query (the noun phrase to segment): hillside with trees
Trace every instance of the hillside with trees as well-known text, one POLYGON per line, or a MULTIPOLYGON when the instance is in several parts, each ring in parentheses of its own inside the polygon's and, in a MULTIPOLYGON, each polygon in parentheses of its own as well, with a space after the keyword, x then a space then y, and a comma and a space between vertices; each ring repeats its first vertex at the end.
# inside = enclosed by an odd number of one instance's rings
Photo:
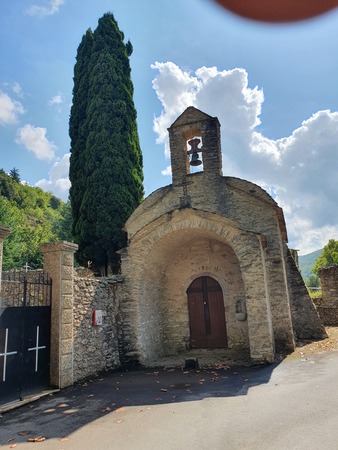
POLYGON ((78 245, 77 260, 86 267, 90 260, 92 268, 104 275, 118 271, 119 261, 116 251, 126 245, 126 236, 122 229, 126 221, 143 199, 143 165, 136 121, 136 111, 133 100, 133 88, 129 58, 132 52, 131 42, 124 43, 124 36, 112 14, 107 13, 101 18, 95 31, 88 30, 83 37, 78 49, 74 71, 73 101, 69 125, 69 132, 71 140, 70 177, 71 185, 70 196, 73 218, 73 234, 78 245))
POLYGON ((59 240, 72 240, 71 233, 71 211, 69 203, 65 203, 51 193, 44 192, 42 189, 21 183, 18 169, 13 168, 8 175, 4 170, 0 168, 0 225, 12 228, 11 234, 4 240, 3 270, 23 268, 26 263, 32 268, 42 268, 42 256, 39 250, 39 244, 59 240))
POLYGON ((317 274, 313 272, 313 268, 315 263, 317 259, 320 255, 324 249, 320 249, 305 255, 299 256, 299 267, 303 278, 307 286, 311 287, 315 287, 319 286, 319 279, 317 274))

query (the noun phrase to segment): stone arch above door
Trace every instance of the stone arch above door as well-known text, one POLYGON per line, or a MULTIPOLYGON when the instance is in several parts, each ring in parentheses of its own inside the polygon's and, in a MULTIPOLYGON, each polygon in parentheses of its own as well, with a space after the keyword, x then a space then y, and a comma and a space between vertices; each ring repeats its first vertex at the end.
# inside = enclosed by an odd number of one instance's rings
POLYGON ((126 279, 126 306, 129 310, 128 315, 128 323, 133 324, 133 329, 125 329, 129 336, 134 336, 134 343, 129 346, 134 347, 140 356, 141 363, 157 357, 184 351, 189 347, 189 321, 186 297, 186 290, 193 279, 199 276, 210 275, 219 281, 224 291, 230 292, 225 309, 229 311, 231 319, 227 322, 229 346, 250 347, 250 351, 256 360, 271 358, 273 337, 270 321, 269 302, 266 289, 262 243, 258 234, 241 230, 233 221, 215 214, 190 208, 183 210, 176 210, 157 218, 131 237, 126 253, 122 255, 122 271, 126 279), (247 320, 241 322, 236 319, 236 305, 239 300, 246 303, 247 320), (188 255, 194 255, 191 260, 188 255))

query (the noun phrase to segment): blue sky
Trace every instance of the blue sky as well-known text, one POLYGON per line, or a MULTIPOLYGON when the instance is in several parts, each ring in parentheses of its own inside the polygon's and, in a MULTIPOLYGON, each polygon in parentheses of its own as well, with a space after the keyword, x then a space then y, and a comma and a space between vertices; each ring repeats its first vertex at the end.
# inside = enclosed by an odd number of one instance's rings
POLYGON ((306 253, 322 247, 331 238, 338 239, 338 184, 337 180, 338 104, 337 74, 338 70, 338 11, 298 23, 278 25, 264 24, 240 18, 222 9, 211 0, 86 0, 14 0, 0 3, 0 142, 1 168, 7 171, 14 167, 18 168, 22 179, 33 186, 37 185, 67 200, 69 183, 67 178, 69 154, 68 119, 72 100, 73 72, 77 48, 87 28, 95 29, 99 18, 106 12, 112 12, 126 38, 131 40, 134 50, 131 61, 135 105, 138 113, 138 127, 144 159, 145 188, 147 195, 156 189, 171 182, 168 154, 166 129, 187 106, 193 105, 221 121, 224 175, 241 177, 257 183, 273 195, 284 210, 288 229, 290 246, 306 253))

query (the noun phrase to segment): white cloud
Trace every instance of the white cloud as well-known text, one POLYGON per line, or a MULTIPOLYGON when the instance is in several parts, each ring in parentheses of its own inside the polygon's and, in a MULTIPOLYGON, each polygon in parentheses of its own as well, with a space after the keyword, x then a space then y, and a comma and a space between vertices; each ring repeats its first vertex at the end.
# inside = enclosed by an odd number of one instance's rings
POLYGON ((63 103, 63 98, 62 94, 59 94, 54 96, 50 99, 52 100, 49 100, 48 105, 52 106, 53 105, 59 105, 63 103))
POLYGON ((167 176, 171 176, 172 174, 172 169, 171 165, 169 166, 165 169, 161 171, 162 175, 167 176))
MULTIPOLYGON (((248 84, 248 74, 244 69, 220 70, 214 67, 210 68, 202 67, 192 74, 182 70, 171 62, 166 63, 155 63, 152 68, 158 70, 153 86, 163 107, 162 114, 154 119, 154 129, 157 134, 157 143, 165 143, 165 154, 169 157, 167 135, 167 129, 173 122, 187 107, 192 105, 213 116, 217 116, 221 124, 223 156, 223 171, 225 175, 236 176, 255 182, 271 193, 276 200, 283 208, 287 223, 290 246, 299 249, 304 253, 316 250, 326 244, 330 237, 338 240, 338 210, 337 206, 338 190, 338 112, 324 111, 317 112, 307 119, 289 136, 274 140, 263 135, 257 128, 260 124, 260 116, 264 98, 263 91, 256 87, 251 89, 248 84)), ((161 173, 168 176, 168 168, 161 173)))
POLYGON ((41 188, 46 191, 52 191, 56 196, 61 198, 66 201, 68 198, 68 194, 70 186, 71 185, 68 177, 69 171, 69 163, 70 153, 67 153, 58 161, 54 163, 49 173, 49 180, 44 179, 40 180, 36 183, 36 186, 41 188))
POLYGON ((18 122, 20 115, 24 113, 24 109, 21 103, 18 101, 13 100, 10 96, 3 92, 0 92, 0 124, 5 125, 14 124, 18 122))
POLYGON ((37 158, 43 160, 50 160, 54 159, 56 147, 53 142, 49 141, 46 135, 47 131, 46 128, 36 127, 30 124, 26 124, 21 128, 17 132, 17 137, 15 141, 16 143, 24 146, 25 148, 34 153, 37 158))
POLYGON ((42 6, 34 5, 30 6, 26 11, 27 14, 32 16, 36 16, 41 18, 47 16, 53 15, 59 12, 60 7, 64 4, 64 0, 50 0, 47 4, 46 6, 42 6))
POLYGON ((14 82, 12 85, 12 89, 15 94, 20 98, 23 98, 24 96, 23 91, 19 83, 18 82, 14 82))

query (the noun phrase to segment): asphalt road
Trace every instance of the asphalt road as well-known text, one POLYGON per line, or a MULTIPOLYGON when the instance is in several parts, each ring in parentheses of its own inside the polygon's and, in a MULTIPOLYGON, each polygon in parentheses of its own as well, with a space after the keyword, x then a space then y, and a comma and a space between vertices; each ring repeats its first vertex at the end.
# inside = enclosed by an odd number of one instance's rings
POLYGON ((150 370, 112 373, 64 390, 47 398, 6 413, 0 419, 0 445, 4 448, 54 450, 132 450, 136 449, 147 450, 230 450, 234 449, 267 450, 338 450, 338 351, 329 351, 308 356, 294 355, 279 364, 247 368, 211 369, 198 371, 170 370, 150 370), (27 442, 39 436, 46 438, 41 442, 27 442))

